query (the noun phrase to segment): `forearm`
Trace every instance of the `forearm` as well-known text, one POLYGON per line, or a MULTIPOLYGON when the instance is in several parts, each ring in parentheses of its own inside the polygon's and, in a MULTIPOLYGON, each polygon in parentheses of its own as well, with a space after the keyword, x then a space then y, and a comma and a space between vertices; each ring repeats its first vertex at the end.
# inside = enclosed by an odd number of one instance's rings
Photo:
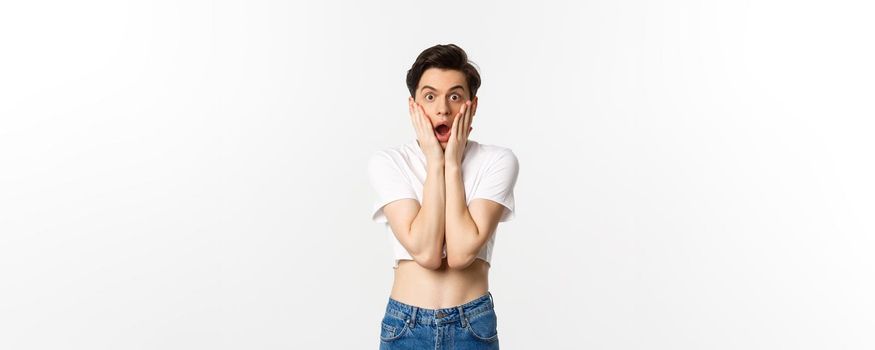
POLYGON ((410 234, 416 248, 414 254, 421 258, 423 266, 435 268, 439 267, 441 263, 441 258, 445 237, 445 207, 446 209, 444 166, 443 162, 429 162, 427 166, 427 175, 423 190, 423 198, 421 208, 411 224, 410 234))
POLYGON ((468 266, 478 252, 470 251, 470 247, 476 246, 475 242, 479 234, 478 229, 467 207, 465 191, 462 178, 461 166, 448 164, 445 169, 446 195, 446 233, 447 255, 451 265, 462 268, 468 266))

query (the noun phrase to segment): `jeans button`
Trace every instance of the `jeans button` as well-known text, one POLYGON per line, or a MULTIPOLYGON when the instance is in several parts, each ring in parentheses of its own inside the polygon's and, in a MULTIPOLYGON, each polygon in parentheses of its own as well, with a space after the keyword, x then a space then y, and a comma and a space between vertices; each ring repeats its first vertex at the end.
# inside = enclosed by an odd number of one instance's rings
POLYGON ((438 318, 442 318, 446 316, 446 314, 444 312, 440 311, 436 314, 437 319, 438 318))

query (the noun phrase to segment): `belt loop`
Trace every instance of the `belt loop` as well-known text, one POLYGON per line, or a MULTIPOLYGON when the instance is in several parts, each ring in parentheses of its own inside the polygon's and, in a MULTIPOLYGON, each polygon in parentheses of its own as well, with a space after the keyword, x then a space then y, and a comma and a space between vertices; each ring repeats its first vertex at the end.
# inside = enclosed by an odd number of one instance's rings
POLYGON ((410 322, 410 328, 414 328, 413 327, 416 323, 416 318, 418 307, 414 306, 413 308, 412 315, 410 322))
POLYGON ((461 324, 463 328, 467 326, 467 319, 464 313, 463 308, 462 306, 458 306, 457 309, 458 309, 460 318, 461 324))
POLYGON ((494 303, 492 295, 490 291, 487 291, 487 295, 489 296, 490 304, 492 304, 493 307, 494 305, 494 303))

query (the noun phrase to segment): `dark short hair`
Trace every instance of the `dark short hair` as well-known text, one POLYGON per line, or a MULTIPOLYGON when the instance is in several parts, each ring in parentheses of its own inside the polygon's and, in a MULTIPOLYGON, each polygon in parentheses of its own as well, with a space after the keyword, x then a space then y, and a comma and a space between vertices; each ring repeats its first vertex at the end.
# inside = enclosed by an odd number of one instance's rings
POLYGON ((466 52, 455 44, 447 44, 445 45, 436 45, 426 49, 420 53, 410 69, 407 72, 406 82, 411 96, 415 98, 416 89, 422 76, 423 72, 430 68, 448 69, 461 71, 465 75, 471 100, 475 97, 481 83, 480 75, 473 63, 468 60, 466 52))

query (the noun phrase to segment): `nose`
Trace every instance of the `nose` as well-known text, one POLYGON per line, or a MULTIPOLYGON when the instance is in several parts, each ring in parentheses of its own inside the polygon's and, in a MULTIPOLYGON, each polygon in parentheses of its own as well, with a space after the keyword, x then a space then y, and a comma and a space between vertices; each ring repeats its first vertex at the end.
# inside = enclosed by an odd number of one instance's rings
POLYGON ((436 102, 436 109, 435 111, 437 116, 442 117, 449 117, 451 112, 449 102, 444 99, 438 99, 436 102))

